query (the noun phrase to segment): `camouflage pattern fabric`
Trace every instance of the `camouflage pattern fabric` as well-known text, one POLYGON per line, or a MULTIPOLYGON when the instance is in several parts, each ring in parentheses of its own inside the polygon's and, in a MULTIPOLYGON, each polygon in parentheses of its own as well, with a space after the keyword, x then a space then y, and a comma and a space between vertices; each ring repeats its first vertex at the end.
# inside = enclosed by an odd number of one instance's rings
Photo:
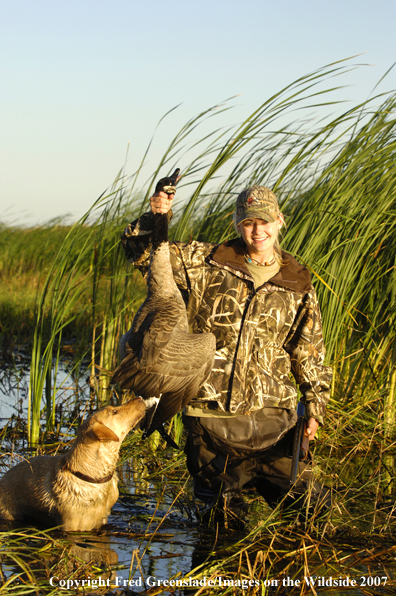
POLYGON ((255 218, 263 219, 269 222, 274 222, 280 214, 278 203, 275 195, 268 187, 254 186, 243 191, 238 195, 236 203, 236 218, 235 223, 238 224, 246 219, 255 218))
MULTIPOLYGON (((239 239, 219 245, 193 241, 189 243, 170 242, 171 259, 175 280, 185 299, 191 333, 210 332, 216 336, 216 357, 211 375, 190 405, 198 408, 243 415, 265 407, 276 407, 295 409, 297 404, 297 392, 291 374, 300 388, 308 417, 314 417, 322 424, 330 392, 332 369, 323 364, 325 352, 322 335, 321 315, 308 270, 283 250, 282 257, 285 263, 274 277, 257 290, 245 263, 243 241, 239 239)), ((148 269, 150 250, 150 235, 152 227, 152 213, 146 213, 127 227, 122 237, 122 242, 127 258, 145 275, 148 269)))

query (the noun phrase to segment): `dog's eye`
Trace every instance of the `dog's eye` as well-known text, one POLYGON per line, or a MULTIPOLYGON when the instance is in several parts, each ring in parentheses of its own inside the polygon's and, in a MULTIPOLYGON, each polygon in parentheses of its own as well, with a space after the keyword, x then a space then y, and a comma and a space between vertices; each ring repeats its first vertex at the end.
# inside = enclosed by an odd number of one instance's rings
POLYGON ((114 414, 112 415, 116 415, 118 412, 117 408, 116 410, 115 408, 112 413, 114 414))

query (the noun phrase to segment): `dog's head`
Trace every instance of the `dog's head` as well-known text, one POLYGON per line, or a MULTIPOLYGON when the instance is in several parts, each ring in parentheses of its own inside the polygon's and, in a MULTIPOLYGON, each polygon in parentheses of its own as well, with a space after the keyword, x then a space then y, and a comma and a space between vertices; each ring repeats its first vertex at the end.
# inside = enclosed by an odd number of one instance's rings
POLYGON ((113 441, 121 443, 130 430, 137 424, 145 414, 146 407, 142 399, 138 397, 120 406, 108 406, 93 413, 80 428, 79 432, 83 434, 84 440, 102 441, 113 441))

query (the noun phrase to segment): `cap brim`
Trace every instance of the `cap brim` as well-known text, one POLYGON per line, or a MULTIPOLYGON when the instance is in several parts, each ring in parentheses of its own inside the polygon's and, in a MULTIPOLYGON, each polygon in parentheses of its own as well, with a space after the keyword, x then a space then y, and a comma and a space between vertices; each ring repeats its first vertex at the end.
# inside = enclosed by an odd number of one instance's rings
POLYGON ((248 213, 239 214, 236 219, 236 223, 237 225, 246 219, 250 219, 255 218, 264 220, 267 222, 272 223, 276 221, 278 215, 273 212, 269 212, 261 210, 262 211, 253 211, 253 210, 248 213))

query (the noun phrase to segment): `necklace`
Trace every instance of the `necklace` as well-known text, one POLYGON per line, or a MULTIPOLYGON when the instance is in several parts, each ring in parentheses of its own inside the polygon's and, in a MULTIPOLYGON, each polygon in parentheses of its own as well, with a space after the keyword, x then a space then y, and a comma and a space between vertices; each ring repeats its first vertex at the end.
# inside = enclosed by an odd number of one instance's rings
POLYGON ((246 249, 245 251, 245 260, 249 263, 251 264, 254 263, 258 265, 263 267, 267 267, 275 263, 275 255, 273 255, 271 260, 267 262, 261 263, 255 259, 252 258, 247 251, 246 249))

